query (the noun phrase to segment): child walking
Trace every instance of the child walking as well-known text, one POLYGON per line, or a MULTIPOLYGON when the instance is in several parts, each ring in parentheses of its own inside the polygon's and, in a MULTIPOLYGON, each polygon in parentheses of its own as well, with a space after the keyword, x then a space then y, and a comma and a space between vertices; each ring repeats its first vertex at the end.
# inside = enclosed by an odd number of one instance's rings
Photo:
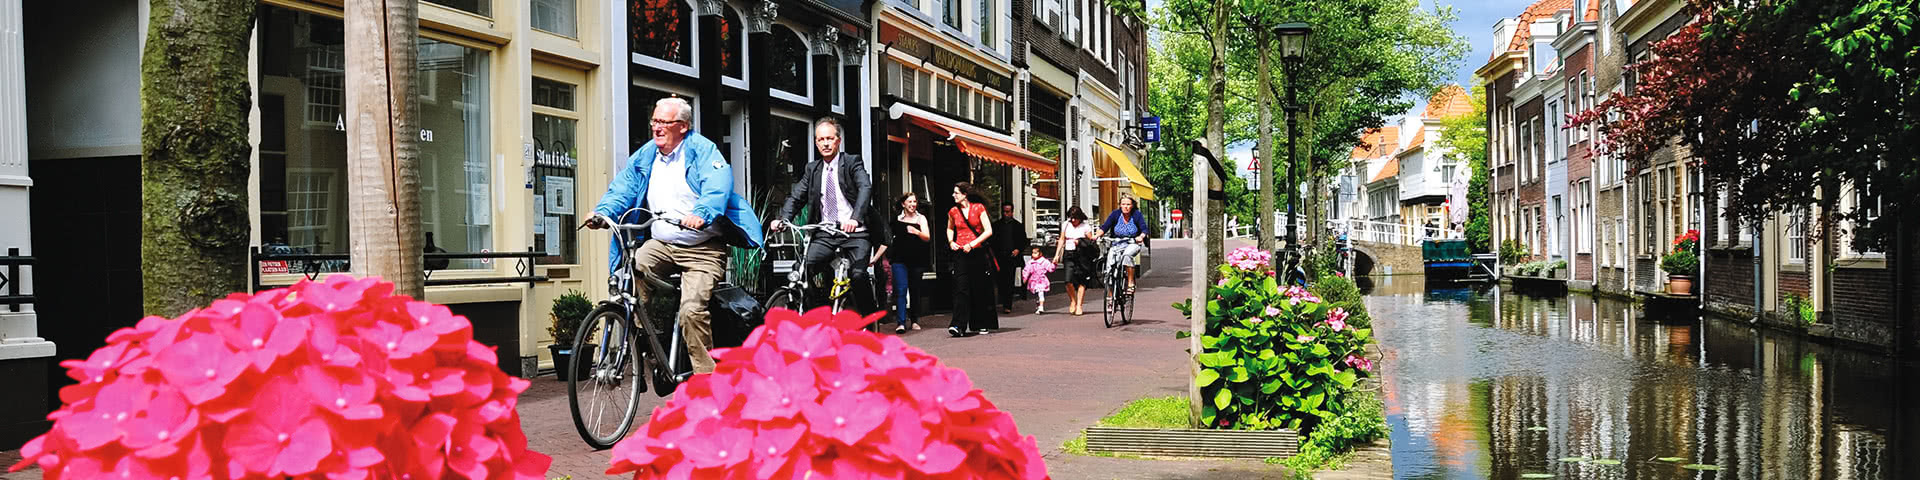
POLYGON ((1044 314, 1044 296, 1049 288, 1048 274, 1055 269, 1054 263, 1042 253, 1040 249, 1031 249, 1031 256, 1026 260, 1024 268, 1024 281, 1029 291, 1036 297, 1036 314, 1044 314))

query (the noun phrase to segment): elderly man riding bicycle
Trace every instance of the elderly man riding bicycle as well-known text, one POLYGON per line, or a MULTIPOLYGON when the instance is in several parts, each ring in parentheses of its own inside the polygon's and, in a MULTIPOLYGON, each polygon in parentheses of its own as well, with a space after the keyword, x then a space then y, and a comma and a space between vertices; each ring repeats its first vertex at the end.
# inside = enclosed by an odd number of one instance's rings
MULTIPOLYGON (((633 221, 618 217, 637 206, 677 220, 677 225, 661 221, 640 237, 647 240, 632 251, 639 269, 659 279, 681 274, 681 295, 678 312, 680 327, 695 374, 713 371, 711 321, 707 306, 715 285, 724 278, 729 246, 753 249, 761 247, 762 237, 760 223, 744 198, 735 192, 732 168, 711 140, 691 130, 692 106, 683 98, 671 97, 657 101, 651 117, 652 140, 636 151, 612 181, 586 225, 591 228, 607 228, 606 219, 633 221)), ((610 268, 617 268, 624 250, 634 246, 612 245, 610 268)), ((641 288, 638 305, 645 305, 647 289, 641 288)))

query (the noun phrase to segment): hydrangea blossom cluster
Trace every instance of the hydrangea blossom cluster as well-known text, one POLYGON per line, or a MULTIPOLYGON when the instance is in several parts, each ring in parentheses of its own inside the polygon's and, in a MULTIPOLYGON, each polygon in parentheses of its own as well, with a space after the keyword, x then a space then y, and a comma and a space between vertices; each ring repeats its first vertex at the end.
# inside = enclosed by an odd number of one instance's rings
POLYGON ((134 327, 117 330, 88 359, 61 362, 76 383, 59 391, 65 406, 49 415, 53 429, 23 446, 15 471, 37 463, 47 478, 333 478, 543 478, 552 459, 529 449, 514 405, 529 382, 503 374, 492 349, 473 341, 471 323, 442 306, 392 295, 392 283, 337 275, 321 283, 308 282, 251 295, 237 293, 175 318, 145 317, 134 327))
POLYGON ((632 474, 636 478, 957 478, 1028 479, 1048 477, 1034 437, 1020 435, 1010 415, 999 410, 976 389, 963 371, 941 365, 938 359, 891 336, 878 336, 859 329, 870 321, 852 313, 816 309, 804 315, 776 308, 739 348, 715 350, 716 372, 692 377, 665 405, 654 410, 643 431, 615 445, 609 474, 632 474))
POLYGON ((1319 297, 1307 289, 1296 285, 1291 285, 1282 290, 1282 294, 1288 299, 1289 304, 1297 306, 1303 302, 1310 303, 1323 303, 1319 297))
POLYGON ((1248 246, 1237 248, 1226 257, 1227 263, 1235 268, 1245 271, 1256 271, 1269 268, 1271 264, 1271 253, 1255 247, 1248 246))

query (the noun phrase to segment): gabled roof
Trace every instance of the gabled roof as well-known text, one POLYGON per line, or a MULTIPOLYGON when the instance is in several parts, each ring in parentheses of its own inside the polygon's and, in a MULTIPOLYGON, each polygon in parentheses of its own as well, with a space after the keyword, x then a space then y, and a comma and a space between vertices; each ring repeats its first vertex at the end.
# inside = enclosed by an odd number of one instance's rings
POLYGON ((1465 89, 1457 85, 1447 85, 1431 97, 1422 115, 1423 119, 1444 119, 1472 113, 1473 109, 1471 94, 1465 89))
POLYGON ((1559 10, 1572 8, 1572 0, 1539 0, 1530 6, 1517 18, 1519 22, 1507 47, 1503 50, 1496 50, 1491 53, 1490 60, 1499 58, 1503 54, 1510 51, 1526 50, 1531 41, 1531 26, 1533 22, 1539 19, 1553 16, 1559 10))
POLYGON ((1350 158, 1360 160, 1386 157, 1398 150, 1399 126, 1389 126, 1368 131, 1363 134, 1360 144, 1356 146, 1350 158))
POLYGON ((1379 173, 1367 182, 1370 183, 1379 182, 1387 179, 1396 178, 1399 171, 1399 161, 1396 157, 1388 160, 1379 173))
POLYGON ((1425 134, 1425 128, 1418 129, 1414 136, 1396 157, 1404 156, 1424 148, 1425 134))

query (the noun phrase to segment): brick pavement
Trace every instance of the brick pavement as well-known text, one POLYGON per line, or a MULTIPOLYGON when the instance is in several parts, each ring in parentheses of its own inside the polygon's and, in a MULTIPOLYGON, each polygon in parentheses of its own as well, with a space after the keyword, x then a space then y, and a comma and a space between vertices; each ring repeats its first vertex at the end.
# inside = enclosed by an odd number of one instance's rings
MULTIPOLYGON (((1145 460, 1074 456, 1059 449, 1082 429, 1134 399, 1151 396, 1183 395, 1186 380, 1185 351, 1187 340, 1174 338, 1174 331, 1185 329, 1187 320, 1169 306, 1188 293, 1187 241, 1156 241, 1157 266, 1139 281, 1139 305, 1134 323, 1110 329, 1102 327, 1097 303, 1090 305, 1086 316, 1074 317, 1056 313, 1033 315, 1031 302, 1019 302, 1014 315, 1001 318, 1002 330, 983 336, 953 339, 944 333, 948 320, 945 315, 922 318, 925 329, 903 335, 908 342, 941 358, 946 365, 963 369, 992 402, 1013 415, 1022 433, 1036 437, 1055 479, 1226 479, 1287 478, 1283 469, 1253 461, 1205 460, 1145 460)), ((568 411, 564 384, 543 376, 523 394, 518 409, 532 448, 556 458, 548 477, 603 478, 610 453, 590 450, 577 436, 568 411)), ((1065 311, 1065 294, 1048 294, 1048 312, 1065 311)), ((642 413, 662 404, 662 399, 649 393, 643 398, 642 413)), ((20 472, 0 479, 38 479, 38 473, 20 472)), ((1097 302, 1099 291, 1090 289, 1088 296, 1097 302)))

